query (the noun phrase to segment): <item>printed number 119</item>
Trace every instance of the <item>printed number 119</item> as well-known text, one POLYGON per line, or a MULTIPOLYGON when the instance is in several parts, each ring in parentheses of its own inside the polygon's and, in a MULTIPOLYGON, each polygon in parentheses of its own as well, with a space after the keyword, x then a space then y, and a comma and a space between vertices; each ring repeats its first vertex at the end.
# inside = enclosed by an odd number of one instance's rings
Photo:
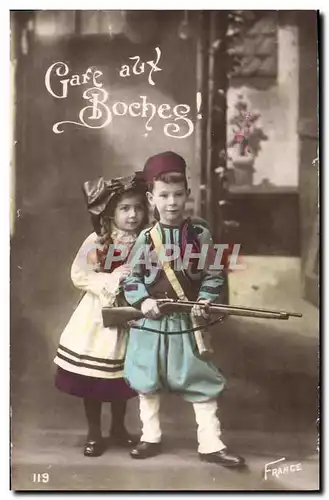
POLYGON ((43 483, 47 483, 49 480, 49 473, 33 473, 33 482, 37 482, 38 483, 42 482, 43 483))

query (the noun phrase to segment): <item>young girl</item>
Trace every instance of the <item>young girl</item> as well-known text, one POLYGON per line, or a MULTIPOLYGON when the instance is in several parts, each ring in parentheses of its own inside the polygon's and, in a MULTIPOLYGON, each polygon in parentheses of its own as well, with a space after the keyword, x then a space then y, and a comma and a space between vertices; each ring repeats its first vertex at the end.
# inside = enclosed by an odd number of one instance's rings
POLYGON ((71 278, 75 286, 85 292, 83 297, 61 336, 57 354, 54 361, 58 366, 55 382, 58 389, 66 393, 83 398, 85 413, 88 425, 88 433, 83 455, 90 457, 100 456, 105 449, 101 429, 101 414, 102 402, 111 402, 111 422, 110 441, 116 445, 129 446, 134 444, 124 425, 127 400, 137 395, 123 380, 123 366, 126 348, 127 330, 120 328, 103 328, 101 312, 103 306, 125 305, 121 289, 122 282, 129 275, 130 269, 126 261, 130 251, 141 229, 145 226, 147 214, 144 184, 137 172, 133 176, 106 181, 102 178, 84 184, 83 189, 85 197, 95 231, 86 238, 78 252, 71 269, 71 278), (107 258, 109 247, 115 257, 111 260, 107 258), (113 251, 114 246, 125 249, 120 259, 120 250, 113 251))

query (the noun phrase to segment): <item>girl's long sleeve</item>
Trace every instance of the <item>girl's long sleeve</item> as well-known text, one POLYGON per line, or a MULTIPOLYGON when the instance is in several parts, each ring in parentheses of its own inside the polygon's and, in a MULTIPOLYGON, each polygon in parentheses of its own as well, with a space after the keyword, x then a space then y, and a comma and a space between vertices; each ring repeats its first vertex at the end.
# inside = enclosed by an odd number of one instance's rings
POLYGON ((88 236, 81 246, 75 258, 71 268, 71 279, 75 287, 83 291, 91 293, 97 296, 101 301, 102 305, 111 305, 119 292, 121 274, 119 270, 109 273, 97 272, 97 266, 88 263, 87 260, 88 253, 92 250, 100 247, 97 243, 97 235, 94 233, 88 236))

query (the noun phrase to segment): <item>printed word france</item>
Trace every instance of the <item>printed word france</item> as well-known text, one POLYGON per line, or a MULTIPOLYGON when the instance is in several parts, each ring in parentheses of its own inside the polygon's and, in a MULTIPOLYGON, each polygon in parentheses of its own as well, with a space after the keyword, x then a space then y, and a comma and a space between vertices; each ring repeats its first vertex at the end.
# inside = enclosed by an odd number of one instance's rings
MULTIPOLYGON (((103 73, 94 67, 89 67, 81 74, 71 74, 69 66, 64 62, 59 61, 51 65, 47 70, 45 76, 45 85, 48 92, 56 99, 65 99, 69 97, 70 88, 81 86, 85 88, 82 97, 88 104, 80 110, 78 115, 79 121, 66 120, 55 123, 53 127, 54 133, 59 134, 64 132, 63 128, 64 124, 72 124, 93 129, 102 129, 114 121, 114 117, 128 116, 132 118, 140 118, 145 120, 145 138, 153 129, 153 121, 156 117, 166 121, 163 130, 166 136, 179 139, 183 139, 191 135, 194 130, 194 123, 188 116, 191 110, 190 106, 183 104, 171 105, 166 103, 154 104, 148 100, 147 95, 140 95, 138 100, 128 103, 123 100, 112 102, 110 96, 110 91, 105 89, 101 80, 103 73)), ((157 66, 161 56, 160 48, 156 47, 156 61, 141 62, 138 56, 129 58, 135 62, 131 65, 123 65, 119 73, 120 78, 125 78, 131 75, 142 75, 147 71, 146 67, 149 66, 148 83, 154 85, 151 73, 162 70, 157 66)))

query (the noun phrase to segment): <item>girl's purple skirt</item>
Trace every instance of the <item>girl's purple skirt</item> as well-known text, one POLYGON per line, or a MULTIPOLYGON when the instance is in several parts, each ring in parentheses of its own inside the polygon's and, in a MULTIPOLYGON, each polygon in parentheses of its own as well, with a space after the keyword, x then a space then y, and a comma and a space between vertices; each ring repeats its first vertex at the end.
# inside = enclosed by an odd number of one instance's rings
POLYGON ((138 395, 127 383, 123 378, 113 379, 108 379, 91 377, 70 372, 59 367, 58 367, 55 379, 55 386, 61 391, 78 397, 91 399, 103 402, 111 402, 121 400, 128 400, 138 395))

